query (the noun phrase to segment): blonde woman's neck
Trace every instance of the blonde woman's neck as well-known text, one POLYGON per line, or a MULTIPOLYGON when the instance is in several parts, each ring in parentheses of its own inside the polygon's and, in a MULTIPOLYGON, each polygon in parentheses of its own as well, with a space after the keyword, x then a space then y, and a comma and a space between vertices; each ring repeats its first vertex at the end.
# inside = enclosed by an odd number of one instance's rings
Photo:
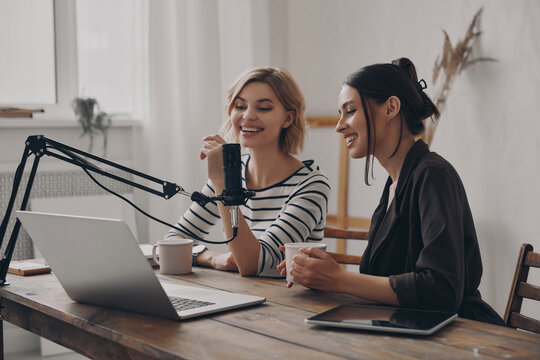
POLYGON ((291 155, 280 151, 259 151, 251 148, 250 153, 250 159, 246 173, 248 187, 252 189, 261 189, 275 184, 283 180, 304 165, 304 164, 291 155))

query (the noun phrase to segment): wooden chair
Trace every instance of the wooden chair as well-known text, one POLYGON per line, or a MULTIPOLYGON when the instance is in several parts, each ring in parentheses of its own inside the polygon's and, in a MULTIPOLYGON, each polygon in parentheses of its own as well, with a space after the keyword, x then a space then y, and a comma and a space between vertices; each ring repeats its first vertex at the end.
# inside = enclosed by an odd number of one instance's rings
MULTIPOLYGON (((324 238, 336 238, 336 253, 329 253, 339 262, 345 264, 360 264, 361 256, 346 255, 347 246, 345 240, 368 240, 367 231, 357 231, 347 230, 348 228, 369 229, 370 225, 370 219, 358 217, 352 217, 347 215, 348 195, 349 156, 345 140, 341 137, 339 155, 339 172, 337 192, 338 197, 337 202, 337 214, 327 214, 327 227, 325 227, 324 238)), ((308 125, 312 128, 335 128, 340 117, 307 117, 308 125)))
MULTIPOLYGON (((340 229, 325 227, 324 232, 324 237, 327 238, 343 239, 344 240, 348 239, 363 240, 368 240, 368 231, 355 231, 340 229)), ((362 257, 358 256, 335 252, 327 252, 339 263, 344 264, 348 264, 359 265, 361 261, 362 257)))
POLYGON ((533 252, 533 246, 529 244, 523 244, 521 247, 510 293, 504 316, 504 321, 508 326, 522 329, 537 333, 540 333, 540 321, 521 314, 521 310, 523 298, 526 298, 540 301, 540 287, 527 282, 528 275, 530 267, 540 268, 540 253, 533 252))

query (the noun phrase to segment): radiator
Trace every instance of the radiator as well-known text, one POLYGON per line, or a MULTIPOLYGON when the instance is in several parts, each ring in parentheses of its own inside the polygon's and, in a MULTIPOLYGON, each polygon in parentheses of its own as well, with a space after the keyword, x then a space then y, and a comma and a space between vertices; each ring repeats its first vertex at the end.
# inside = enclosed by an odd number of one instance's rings
MULTIPOLYGON (((82 215, 120 218, 125 220, 136 236, 134 216, 127 214, 122 215, 123 205, 118 205, 121 201, 98 186, 81 170, 70 170, 38 171, 35 178, 27 210, 50 212, 71 213, 75 215, 82 215), (110 214, 109 209, 116 212, 110 214), (97 208, 101 212, 96 212, 97 208)), ((27 233, 21 228, 13 256, 13 260, 31 259, 35 257, 33 244, 27 233)), ((14 172, 0 172, 0 214, 3 219, 6 210, 13 185, 14 172)), ((20 207, 29 173, 25 173, 21 182, 14 208, 2 246, 0 250, 3 255, 15 221, 15 211, 20 207)), ((103 176, 95 175, 98 180, 108 188, 123 195, 132 194, 133 190, 130 186, 103 176)), ((110 172, 120 176, 126 175, 117 169, 110 172)))

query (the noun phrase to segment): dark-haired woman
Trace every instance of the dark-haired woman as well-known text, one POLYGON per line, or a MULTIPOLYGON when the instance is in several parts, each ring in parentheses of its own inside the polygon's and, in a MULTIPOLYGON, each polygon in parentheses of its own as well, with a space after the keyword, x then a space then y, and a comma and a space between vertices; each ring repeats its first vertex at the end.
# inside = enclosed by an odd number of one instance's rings
MULTIPOLYGON (((492 308, 482 300, 478 288, 482 273, 481 257, 471 213, 463 185, 455 169, 439 155, 430 151, 422 140, 415 141, 415 136, 422 132, 424 126, 422 121, 430 117, 438 118, 439 112, 424 91, 425 81, 418 82, 415 67, 409 59, 401 58, 390 64, 377 64, 365 67, 349 76, 342 88, 337 101, 340 118, 336 130, 345 138, 351 158, 366 158, 365 180, 367 184, 371 156, 375 157, 387 171, 389 176, 379 204, 372 217, 368 245, 363 255, 359 273, 348 272, 340 267, 330 256, 316 248, 302 249, 307 256, 296 255, 291 271, 294 281, 310 288, 347 293, 369 300, 403 307, 431 309, 456 312, 462 317, 503 325, 502 320, 492 308)), ((277 267, 284 272, 284 262, 277 267)))

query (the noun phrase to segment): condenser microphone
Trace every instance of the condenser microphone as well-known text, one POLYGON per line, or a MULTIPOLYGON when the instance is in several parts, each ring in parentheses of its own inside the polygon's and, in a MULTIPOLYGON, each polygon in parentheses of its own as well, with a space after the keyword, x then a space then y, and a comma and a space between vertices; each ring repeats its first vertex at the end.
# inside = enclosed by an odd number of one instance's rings
POLYGON ((245 194, 242 187, 241 165, 241 158, 240 145, 234 143, 222 144, 222 153, 224 177, 223 204, 230 207, 232 227, 236 229, 238 226, 238 205, 241 205, 245 203, 245 194))
POLYGON ((200 206, 205 207, 208 202, 215 201, 220 201, 226 206, 230 206, 231 220, 233 231, 233 239, 236 235, 238 226, 238 206, 246 203, 247 199, 255 196, 255 192, 242 188, 242 175, 241 171, 242 167, 240 145, 232 143, 222 145, 222 159, 224 175, 224 188, 222 194, 214 197, 210 197, 198 192, 191 193, 191 199, 199 204, 200 206))

